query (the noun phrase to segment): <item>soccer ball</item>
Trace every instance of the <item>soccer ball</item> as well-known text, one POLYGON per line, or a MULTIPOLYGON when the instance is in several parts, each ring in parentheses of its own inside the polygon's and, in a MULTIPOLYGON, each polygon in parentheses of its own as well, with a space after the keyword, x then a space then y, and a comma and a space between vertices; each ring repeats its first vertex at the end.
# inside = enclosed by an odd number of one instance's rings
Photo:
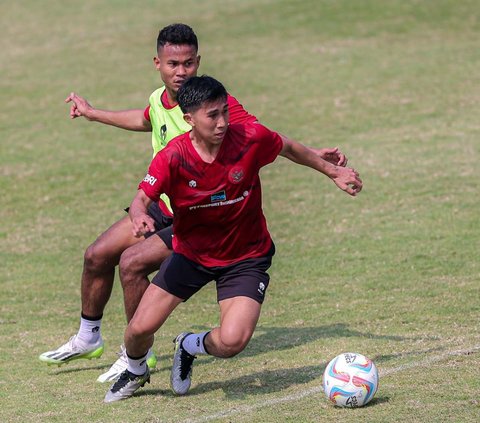
POLYGON ((372 399, 376 392, 378 387, 378 372, 374 362, 361 354, 353 353, 342 353, 330 361, 325 370, 323 377, 323 386, 326 397, 336 405, 342 407, 360 407, 365 405, 372 399))

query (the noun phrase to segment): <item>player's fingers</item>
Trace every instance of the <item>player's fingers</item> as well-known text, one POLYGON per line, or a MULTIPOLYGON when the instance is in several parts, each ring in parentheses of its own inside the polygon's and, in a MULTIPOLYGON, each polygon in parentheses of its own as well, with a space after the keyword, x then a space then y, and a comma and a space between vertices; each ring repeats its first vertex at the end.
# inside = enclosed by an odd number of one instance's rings
POLYGON ((363 181, 358 177, 356 177, 352 184, 353 189, 357 192, 357 193, 361 191, 363 187, 363 181))
POLYGON ((133 235, 138 238, 142 236, 143 236, 144 232, 143 227, 140 227, 136 226, 138 227, 133 227, 133 235))
POLYGON ((356 194, 356 192, 353 187, 352 187, 348 185, 347 185, 344 190, 346 192, 352 196, 355 196, 356 194))
POLYGON ((347 192, 348 194, 352 195, 353 191, 348 182, 347 183, 339 180, 337 182, 336 180, 336 185, 343 191, 347 192))
POLYGON ((361 179, 358 174, 359 173, 355 173, 350 182, 350 184, 359 185, 360 187, 363 183, 361 179))
POLYGON ((338 166, 345 167, 347 163, 347 159, 344 154, 340 153, 339 152, 338 159, 338 166))
POLYGON ((67 97, 65 100, 66 104, 67 103, 71 101, 73 101, 76 96, 77 95, 73 92, 71 92, 67 97))

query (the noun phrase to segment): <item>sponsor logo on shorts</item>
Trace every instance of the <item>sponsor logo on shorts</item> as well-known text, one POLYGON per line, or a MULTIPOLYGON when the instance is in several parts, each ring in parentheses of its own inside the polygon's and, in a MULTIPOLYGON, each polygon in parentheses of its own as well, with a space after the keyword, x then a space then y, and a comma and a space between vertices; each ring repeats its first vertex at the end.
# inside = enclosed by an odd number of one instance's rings
POLYGON ((265 289, 265 284, 261 282, 260 281, 259 286, 257 291, 262 295, 264 295, 265 289))
POLYGON ((157 178, 154 177, 148 174, 144 177, 143 181, 153 186, 157 181, 157 178))
POLYGON ((189 183, 188 182, 190 188, 195 188, 197 186, 197 182, 194 180, 190 180, 189 183))

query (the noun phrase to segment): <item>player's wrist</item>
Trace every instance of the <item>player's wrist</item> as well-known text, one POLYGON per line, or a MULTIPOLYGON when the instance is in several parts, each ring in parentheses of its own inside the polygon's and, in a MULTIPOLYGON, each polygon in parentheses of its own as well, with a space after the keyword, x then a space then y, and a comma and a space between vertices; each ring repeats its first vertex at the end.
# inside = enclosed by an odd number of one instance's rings
POLYGON ((92 121, 99 121, 99 117, 97 109, 95 109, 92 107, 88 107, 83 114, 83 115, 87 120, 92 121))
POLYGON ((326 161, 325 172, 325 173, 329 178, 334 179, 338 177, 339 175, 339 170, 338 166, 326 161))

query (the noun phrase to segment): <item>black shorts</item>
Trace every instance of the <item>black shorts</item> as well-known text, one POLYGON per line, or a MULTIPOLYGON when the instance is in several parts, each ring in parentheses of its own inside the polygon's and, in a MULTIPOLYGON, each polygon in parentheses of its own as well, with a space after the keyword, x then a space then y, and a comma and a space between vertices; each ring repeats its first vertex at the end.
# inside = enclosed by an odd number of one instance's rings
POLYGON ((270 278, 267 271, 271 265, 272 258, 275 253, 275 247, 272 241, 272 245, 266 256, 255 258, 247 259, 231 265, 219 267, 206 267, 190 260, 181 254, 175 253, 164 261, 152 282, 166 291, 186 301, 210 281, 215 280, 217 292, 217 301, 240 296, 250 297, 262 305, 264 297, 270 278))
MULTIPOLYGON (((145 238, 148 238, 153 235, 158 235, 164 242, 167 245, 168 249, 173 250, 172 242, 173 234, 173 217, 165 215, 159 207, 157 202, 152 202, 148 209, 148 215, 154 219, 155 232, 149 232, 145 234, 145 238)), ((129 207, 124 210, 128 213, 129 207)))

